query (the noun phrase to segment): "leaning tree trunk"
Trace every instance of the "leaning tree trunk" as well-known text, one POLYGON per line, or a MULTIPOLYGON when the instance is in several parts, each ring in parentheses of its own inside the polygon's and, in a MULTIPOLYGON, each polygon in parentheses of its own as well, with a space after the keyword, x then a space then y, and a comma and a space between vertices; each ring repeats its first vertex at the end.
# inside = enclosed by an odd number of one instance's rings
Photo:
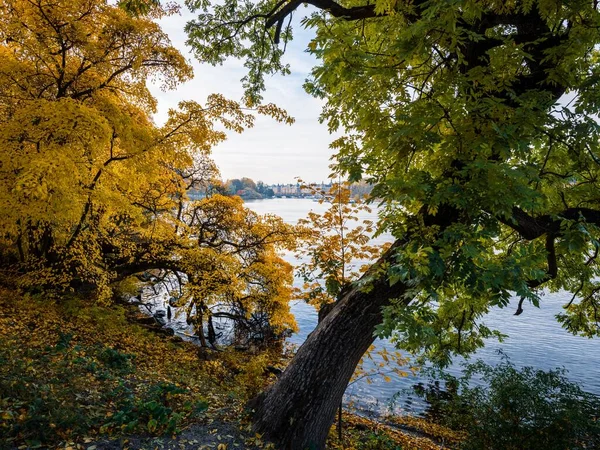
POLYGON ((401 297, 407 287, 401 283, 390 286, 383 263, 392 261, 393 254, 400 242, 396 242, 360 280, 367 281, 367 287, 352 287, 336 304, 299 349, 292 361, 276 383, 254 402, 254 425, 256 431, 264 434, 265 439, 276 444, 277 448, 287 450, 324 449, 326 438, 349 381, 358 363, 373 341, 375 327, 382 322, 382 307, 388 305, 391 299, 401 297))

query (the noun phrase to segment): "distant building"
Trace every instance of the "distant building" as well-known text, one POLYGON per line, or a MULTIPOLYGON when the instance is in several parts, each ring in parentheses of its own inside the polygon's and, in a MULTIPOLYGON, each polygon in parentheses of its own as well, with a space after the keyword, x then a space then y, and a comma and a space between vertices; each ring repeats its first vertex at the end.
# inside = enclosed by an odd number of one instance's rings
POLYGON ((318 190, 322 190, 326 192, 331 188, 331 184, 319 183, 321 184, 311 184, 310 186, 302 185, 298 183, 289 183, 287 184, 274 184, 266 187, 272 189, 275 197, 308 197, 314 195, 314 189, 318 190))
POLYGON ((299 184, 278 184, 269 186, 273 191, 275 196, 279 197, 286 196, 301 196, 301 190, 299 184))

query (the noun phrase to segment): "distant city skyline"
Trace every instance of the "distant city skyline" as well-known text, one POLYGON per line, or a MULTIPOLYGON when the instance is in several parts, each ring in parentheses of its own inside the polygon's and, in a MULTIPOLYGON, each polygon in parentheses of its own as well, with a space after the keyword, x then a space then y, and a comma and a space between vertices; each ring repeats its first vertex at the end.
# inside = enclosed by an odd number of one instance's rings
MULTIPOLYGON (((297 120, 293 126, 280 124, 269 118, 258 117, 254 127, 239 135, 229 132, 227 141, 215 147, 212 154, 224 180, 245 177, 271 184, 281 180, 291 180, 295 178, 327 180, 331 171, 329 167, 332 151, 328 146, 335 137, 329 134, 326 124, 320 124, 318 120, 323 102, 310 96, 303 90, 302 86, 315 60, 304 51, 312 33, 301 28, 297 19, 294 31, 295 39, 287 46, 285 59, 291 66, 292 74, 286 77, 276 76, 267 79, 267 91, 264 96, 266 102, 272 102, 285 109, 297 120)), ((185 44, 187 37, 183 29, 185 24, 195 16, 182 6, 180 15, 168 17, 158 21, 172 42, 193 65, 195 75, 194 79, 180 86, 174 91, 161 91, 158 84, 149 87, 158 100, 158 111, 154 118, 158 124, 164 123, 169 108, 175 108, 181 100, 193 100, 203 103, 210 93, 220 93, 233 100, 241 100, 243 92, 240 80, 246 72, 242 61, 231 60, 218 67, 199 63, 191 54, 185 44)))
MULTIPOLYGON (((241 176, 243 177, 236 177, 224 179, 222 180, 225 182, 236 179, 248 178, 252 179, 255 183, 262 182, 266 185, 270 186, 279 185, 295 185, 299 183, 297 180, 286 180, 278 182, 266 182, 261 179, 256 179, 249 177, 241 176)), ((329 179, 325 179, 320 181, 308 181, 304 180, 299 184, 306 185, 330 185, 336 182, 329 179)))

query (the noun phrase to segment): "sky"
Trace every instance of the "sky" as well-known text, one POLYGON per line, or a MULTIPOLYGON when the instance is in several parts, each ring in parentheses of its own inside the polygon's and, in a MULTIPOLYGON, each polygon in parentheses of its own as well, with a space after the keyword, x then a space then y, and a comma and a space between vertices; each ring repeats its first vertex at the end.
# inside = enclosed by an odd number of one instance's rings
MULTIPOLYGON (((212 156, 220 170, 223 180, 246 177, 269 184, 295 182, 295 178, 299 177, 306 182, 319 182, 327 180, 330 173, 329 165, 332 152, 328 146, 334 138, 328 131, 326 124, 320 124, 318 120, 323 102, 312 97, 303 90, 302 85, 315 61, 312 56, 304 52, 310 37, 310 31, 304 30, 297 24, 294 28, 294 41, 287 46, 285 59, 291 66, 292 74, 287 76, 274 76, 267 80, 267 90, 264 96, 265 102, 272 102, 285 109, 297 121, 291 126, 278 123, 270 118, 258 117, 253 128, 239 134, 230 132, 227 140, 214 148, 212 156)), ((164 18, 159 22, 174 44, 194 67, 194 79, 181 85, 174 91, 161 91, 158 84, 149 87, 158 100, 158 110, 154 120, 159 124, 163 123, 169 108, 176 108, 179 101, 192 100, 202 103, 210 93, 220 93, 233 100, 241 100, 243 92, 240 80, 246 73, 241 60, 229 60, 222 66, 213 67, 207 64, 202 64, 195 59, 185 44, 187 37, 183 26, 195 16, 182 6, 181 14, 164 18)))

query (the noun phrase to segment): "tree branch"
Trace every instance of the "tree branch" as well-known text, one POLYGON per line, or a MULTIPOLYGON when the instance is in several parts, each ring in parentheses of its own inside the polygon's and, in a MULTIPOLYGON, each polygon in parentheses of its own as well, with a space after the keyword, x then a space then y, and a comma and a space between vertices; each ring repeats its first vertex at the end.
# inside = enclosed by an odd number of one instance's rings
POLYGON ((498 217, 498 220, 516 231, 526 240, 533 240, 545 234, 559 236, 561 233, 561 224, 562 220, 578 221, 582 220, 588 223, 600 226, 600 210, 585 208, 568 208, 553 215, 548 214, 536 217, 530 215, 518 207, 514 207, 510 217, 498 217))

